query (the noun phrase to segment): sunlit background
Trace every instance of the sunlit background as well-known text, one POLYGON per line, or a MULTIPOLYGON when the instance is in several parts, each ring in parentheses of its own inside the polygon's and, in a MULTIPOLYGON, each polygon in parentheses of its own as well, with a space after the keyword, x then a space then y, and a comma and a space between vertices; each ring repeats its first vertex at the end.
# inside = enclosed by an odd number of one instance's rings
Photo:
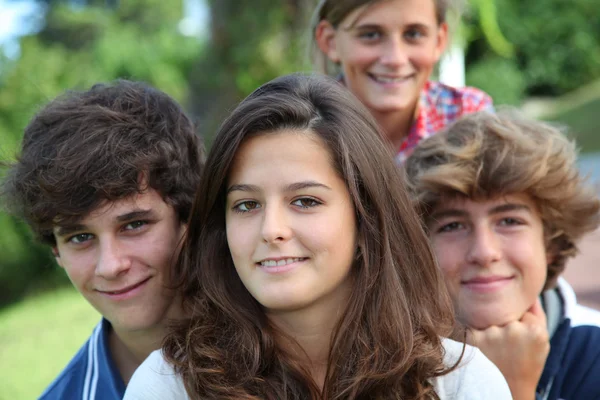
MULTIPOLYGON (((25 125, 39 107, 66 89, 85 89, 97 82, 121 78, 143 80, 163 90, 180 101, 199 123, 199 130, 208 145, 219 122, 235 104, 257 86, 281 74, 311 68, 307 52, 308 24, 315 2, 311 0, 27 0, 0 0, 0 158, 13 159, 25 125)), ((437 76, 446 81, 478 86, 493 96, 496 105, 507 104, 521 108, 530 116, 567 125, 582 150, 581 167, 600 181, 600 136, 598 132, 600 109, 600 14, 598 0, 470 0, 460 25, 453 30, 452 61, 445 60, 437 76)), ((0 400, 35 399, 65 365, 89 335, 99 316, 73 289, 46 249, 34 243, 26 226, 0 212, 0 387, 0 400)), ((566 277, 575 287, 582 302, 600 308, 600 273, 594 265, 600 248, 600 234, 593 234, 583 243, 581 256, 568 266, 566 277)))

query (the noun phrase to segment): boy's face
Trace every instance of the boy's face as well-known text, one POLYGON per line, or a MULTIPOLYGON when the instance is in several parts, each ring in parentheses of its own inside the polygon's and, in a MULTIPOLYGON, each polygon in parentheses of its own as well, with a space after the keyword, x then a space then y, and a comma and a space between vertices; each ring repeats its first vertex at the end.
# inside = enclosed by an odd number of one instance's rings
POLYGON ((144 192, 115 202, 107 202, 88 214, 75 226, 55 226, 54 231, 56 242, 55 254, 58 264, 63 267, 74 285, 91 304, 110 322, 117 333, 132 332, 141 333, 163 327, 166 318, 176 317, 181 309, 174 303, 175 293, 166 287, 169 283, 169 274, 179 242, 185 230, 185 225, 180 223, 174 208, 164 202, 160 194, 151 188, 144 192))
POLYGON ((494 325, 500 326, 519 319, 535 302, 545 283, 548 263, 544 240, 543 223, 535 204, 529 196, 524 194, 516 194, 492 199, 477 201, 464 198, 454 198, 442 200, 429 219, 428 226, 433 246, 460 320, 470 327, 481 329, 494 325))

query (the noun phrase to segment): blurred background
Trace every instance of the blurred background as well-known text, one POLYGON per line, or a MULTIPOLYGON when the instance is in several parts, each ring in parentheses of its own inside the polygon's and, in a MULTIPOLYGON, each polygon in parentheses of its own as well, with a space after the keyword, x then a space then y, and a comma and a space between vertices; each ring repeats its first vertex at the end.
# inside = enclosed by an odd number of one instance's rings
MULTIPOLYGON (((219 122, 247 94, 262 83, 284 73, 311 70, 308 53, 309 21, 316 0, 0 0, 0 160, 13 159, 25 125, 39 107, 66 89, 86 89, 96 82, 124 78, 146 81, 172 95, 193 115, 208 146, 219 122)), ((533 117, 566 124, 581 149, 580 165, 592 178, 600 182, 600 5, 597 0, 470 0, 461 22, 454 31, 453 60, 444 60, 438 76, 447 82, 462 82, 483 89, 493 97, 496 105, 507 104, 519 107, 533 117)), ((71 287, 64 273, 55 264, 48 249, 35 244, 27 228, 0 211, 0 386, 0 400, 36 398, 66 364, 89 335, 100 317, 71 287)), ((590 235, 581 245, 581 255, 568 265, 566 277, 574 285, 581 302, 600 309, 600 272, 595 264, 600 251, 600 233, 590 235)))

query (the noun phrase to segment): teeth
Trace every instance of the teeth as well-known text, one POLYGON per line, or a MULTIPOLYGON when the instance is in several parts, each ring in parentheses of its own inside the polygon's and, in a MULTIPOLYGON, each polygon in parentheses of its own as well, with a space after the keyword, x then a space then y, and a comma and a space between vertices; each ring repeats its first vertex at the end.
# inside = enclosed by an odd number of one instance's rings
POLYGON ((267 260, 260 262, 261 266, 265 267, 269 267, 282 266, 286 265, 303 260, 303 258, 289 258, 287 259, 283 259, 278 261, 272 260, 267 260))

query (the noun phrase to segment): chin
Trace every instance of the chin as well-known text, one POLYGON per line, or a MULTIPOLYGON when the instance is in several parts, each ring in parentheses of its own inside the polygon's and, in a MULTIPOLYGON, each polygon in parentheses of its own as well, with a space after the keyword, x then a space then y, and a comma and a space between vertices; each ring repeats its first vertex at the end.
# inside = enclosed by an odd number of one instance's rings
POLYGON ((275 299, 269 299, 259 300, 259 303, 267 310, 273 312, 291 312, 300 310, 305 308, 311 303, 308 301, 303 301, 300 299, 284 299, 279 298, 275 299))
POLYGON ((394 101, 382 102, 380 101, 376 103, 372 103, 369 107, 372 111, 379 113, 384 113, 401 112, 406 110, 410 106, 404 102, 398 101, 394 101))
POLYGON ((492 326, 504 326, 511 322, 518 320, 521 316, 517 313, 509 312, 505 310, 501 311, 491 310, 482 310, 484 311, 462 313, 463 317, 460 320, 470 328, 481 330, 486 329, 492 326))

